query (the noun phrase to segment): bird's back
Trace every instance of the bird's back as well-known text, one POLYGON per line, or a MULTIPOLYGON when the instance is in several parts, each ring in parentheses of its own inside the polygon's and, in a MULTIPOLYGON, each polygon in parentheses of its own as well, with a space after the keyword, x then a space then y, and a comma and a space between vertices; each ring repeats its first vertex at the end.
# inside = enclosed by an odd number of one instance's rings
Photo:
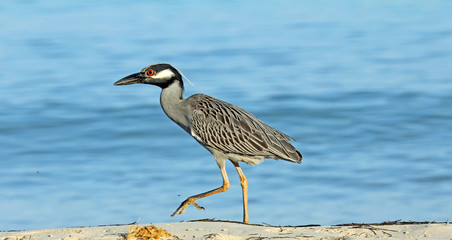
POLYGON ((301 154, 290 144, 291 138, 285 134, 271 127, 250 113, 236 106, 209 96, 202 94, 196 94, 186 99, 185 99, 190 107, 191 117, 191 127, 192 135, 203 145, 220 151, 227 154, 233 154, 245 156, 257 156, 265 158, 281 159, 299 163, 303 160, 301 154))

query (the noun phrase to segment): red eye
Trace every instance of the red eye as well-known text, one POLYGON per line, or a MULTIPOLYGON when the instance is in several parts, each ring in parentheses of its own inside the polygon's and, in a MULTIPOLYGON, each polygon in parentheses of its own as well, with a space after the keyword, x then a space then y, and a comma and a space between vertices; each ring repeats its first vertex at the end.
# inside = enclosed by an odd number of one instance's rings
POLYGON ((153 70, 148 70, 147 73, 148 76, 153 76, 155 73, 155 71, 153 70))

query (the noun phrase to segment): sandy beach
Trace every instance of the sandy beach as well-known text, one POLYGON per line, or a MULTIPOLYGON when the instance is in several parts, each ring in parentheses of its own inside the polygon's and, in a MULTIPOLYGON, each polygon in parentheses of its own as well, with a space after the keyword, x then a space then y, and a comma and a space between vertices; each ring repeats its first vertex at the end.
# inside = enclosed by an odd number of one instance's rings
MULTIPOLYGON (((352 224, 341 226, 288 226, 284 227, 257 225, 247 225, 239 223, 216 221, 195 221, 191 222, 163 223, 153 223, 154 229, 164 230, 173 236, 159 239, 203 239, 207 240, 222 239, 241 240, 250 239, 452 239, 452 225, 448 223, 405 223, 397 222, 377 224, 352 224)), ((135 236, 126 236, 134 229, 153 226, 149 224, 141 225, 129 225, 86 227, 79 227, 43 230, 21 231, 12 231, 0 232, 0 240, 48 240, 52 239, 65 240, 74 240, 97 239, 107 240, 130 239, 140 239, 135 236)), ((158 239, 150 237, 141 239, 158 239)))

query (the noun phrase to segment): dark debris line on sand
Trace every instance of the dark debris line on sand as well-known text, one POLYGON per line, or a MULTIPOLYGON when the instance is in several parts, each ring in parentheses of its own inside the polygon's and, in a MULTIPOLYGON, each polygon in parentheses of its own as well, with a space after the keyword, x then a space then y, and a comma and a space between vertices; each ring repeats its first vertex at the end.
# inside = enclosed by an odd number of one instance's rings
MULTIPOLYGON (((347 226, 355 227, 368 226, 374 226, 395 225, 406 225, 429 224, 439 224, 443 223, 445 224, 449 224, 449 222, 424 221, 420 222, 421 221, 408 221, 396 220, 394 221, 387 221, 379 223, 349 223, 333 225, 332 226, 344 227, 347 226)), ((283 226, 277 225, 273 225, 265 223, 259 224, 245 224, 242 222, 226 220, 217 220, 213 218, 211 219, 206 219, 190 220, 186 222, 219 222, 232 223, 248 225, 254 226, 275 227, 319 227, 323 225, 318 224, 296 225, 287 225, 283 226)))

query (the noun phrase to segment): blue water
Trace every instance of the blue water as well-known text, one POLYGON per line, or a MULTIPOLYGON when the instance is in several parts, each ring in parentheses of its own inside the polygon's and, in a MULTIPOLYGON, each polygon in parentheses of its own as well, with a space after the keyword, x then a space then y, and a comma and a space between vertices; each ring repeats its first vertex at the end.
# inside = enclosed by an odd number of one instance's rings
POLYGON ((207 211, 199 211, 191 205, 184 214, 171 218, 171 214, 186 197, 212 189, 222 184, 220 172, 212 156, 186 133, 166 117, 159 105, 159 87, 141 85, 114 87, 113 82, 154 62, 169 62, 183 72, 196 86, 186 85, 186 96, 201 92, 241 106, 298 141, 293 144, 304 154, 302 165, 281 161, 267 160, 259 166, 242 165, 249 182, 250 222, 279 225, 332 224, 355 222, 377 222, 390 220, 445 221, 452 219, 452 20, 450 1, 265 1, 240 2, 178 1, 174 2, 128 1, 3 1, 0 10, 0 230, 49 228, 139 222, 167 222, 209 218, 240 221, 242 217, 240 182, 231 163, 227 167, 232 186, 228 191, 197 201, 207 211))

